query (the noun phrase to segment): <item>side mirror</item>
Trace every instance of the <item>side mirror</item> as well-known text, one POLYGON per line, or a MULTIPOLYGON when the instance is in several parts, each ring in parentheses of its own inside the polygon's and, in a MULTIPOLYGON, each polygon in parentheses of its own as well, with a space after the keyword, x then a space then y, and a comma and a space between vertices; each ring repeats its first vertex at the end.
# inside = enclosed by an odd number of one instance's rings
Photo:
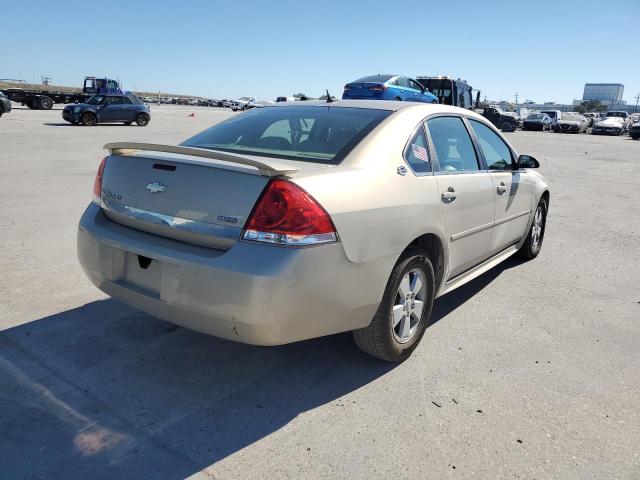
POLYGON ((539 168, 540 166, 539 162, 533 157, 528 155, 520 155, 518 159, 518 168, 539 168))

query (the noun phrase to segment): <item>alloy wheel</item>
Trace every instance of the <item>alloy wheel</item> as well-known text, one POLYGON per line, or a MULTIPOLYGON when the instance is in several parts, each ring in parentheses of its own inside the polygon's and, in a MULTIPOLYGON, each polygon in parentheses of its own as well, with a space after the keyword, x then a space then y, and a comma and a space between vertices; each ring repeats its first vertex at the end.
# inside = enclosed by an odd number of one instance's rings
POLYGON ((541 205, 537 209, 534 218, 532 229, 532 239, 531 244, 534 249, 538 249, 539 248, 542 235, 543 221, 543 209, 541 205))
POLYGON ((426 280, 424 273, 420 268, 413 268, 403 276, 396 293, 391 313, 393 334, 396 341, 400 343, 405 343, 411 340, 418 330, 418 327, 422 319, 425 304, 426 280))

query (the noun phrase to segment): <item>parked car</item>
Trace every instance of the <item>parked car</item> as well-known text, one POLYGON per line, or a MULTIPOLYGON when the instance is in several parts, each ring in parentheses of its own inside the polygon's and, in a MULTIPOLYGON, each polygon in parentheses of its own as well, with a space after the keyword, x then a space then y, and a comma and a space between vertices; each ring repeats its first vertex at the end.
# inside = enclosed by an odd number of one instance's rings
POLYGON ((551 123, 551 118, 546 114, 537 112, 529 114, 523 123, 523 130, 534 130, 543 131, 547 130, 551 131, 552 128, 551 123))
POLYGON ((630 135, 632 139, 636 140, 640 138, 640 114, 632 114, 631 117, 630 125, 629 130, 629 135, 630 135))
POLYGON ((438 103, 438 98, 433 94, 424 88, 422 84, 411 78, 405 76, 393 75, 388 74, 386 75, 374 75, 361 78, 345 85, 342 99, 386 100, 407 101, 429 103, 438 103))
POLYGON ((233 111, 243 111, 251 108, 256 101, 255 97, 250 97, 244 96, 236 100, 231 102, 230 106, 233 111))
POLYGON ((11 103, 11 102, 7 96, 2 92, 0 92, 0 117, 5 113, 6 113, 10 112, 12 108, 11 103))
POLYGON ((84 104, 67 105, 62 112, 62 118, 66 121, 76 125, 93 126, 99 123, 122 123, 129 125, 134 122, 140 126, 146 126, 150 120, 150 112, 149 107, 142 102, 139 98, 131 94, 123 95, 96 95, 92 97, 84 104))
POLYGON ((540 112, 543 113, 548 114, 551 119, 551 124, 552 128, 556 126, 554 125, 561 119, 563 114, 560 110, 545 110, 540 112))
POLYGON ((504 132, 511 132, 517 129, 519 122, 519 117, 513 112, 505 112, 496 106, 493 106, 482 109, 482 116, 489 120, 494 125, 504 132))
POLYGON ((519 154, 485 118, 471 111, 448 106, 398 102, 338 101, 330 105, 318 101, 265 107, 221 122, 176 146, 117 142, 104 146, 110 153, 100 164, 93 188, 93 200, 80 219, 77 241, 79 260, 87 276, 99 289, 129 305, 179 325, 240 342, 262 345, 276 345, 351 330, 358 346, 367 353, 391 362, 405 360, 417 345, 428 326, 434 299, 459 287, 514 254, 530 260, 538 255, 545 235, 545 220, 549 205, 549 189, 533 157, 519 154))
POLYGON ((589 122, 586 117, 577 113, 563 113, 562 117, 555 125, 553 130, 557 133, 586 133, 589 126, 589 122))
POLYGON ((628 112, 612 111, 606 113, 605 117, 596 123, 592 129, 591 133, 595 135, 603 134, 606 135, 621 135, 628 129, 628 112))

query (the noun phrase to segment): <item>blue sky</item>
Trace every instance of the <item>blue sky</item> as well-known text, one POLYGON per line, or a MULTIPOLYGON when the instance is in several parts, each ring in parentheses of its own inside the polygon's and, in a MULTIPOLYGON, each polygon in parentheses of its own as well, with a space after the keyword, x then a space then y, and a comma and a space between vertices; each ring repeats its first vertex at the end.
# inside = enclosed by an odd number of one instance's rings
POLYGON ((307 2, 295 1, 125 1, 111 0, 106 10, 97 10, 93 1, 32 1, 2 2, 3 25, 0 29, 0 78, 39 79, 41 74, 51 76, 55 84, 79 86, 85 74, 120 78, 125 89, 169 92, 223 98, 253 95, 266 100, 300 91, 318 97, 327 87, 333 95, 340 95, 344 84, 363 75, 378 73, 400 73, 410 76, 439 74, 465 78, 491 100, 512 100, 517 90, 520 100, 569 102, 582 96, 584 82, 612 82, 625 84, 624 99, 631 103, 640 91, 640 0, 619 0, 611 2, 585 0, 487 1, 449 1, 395 2, 372 0, 307 2), (32 15, 38 9, 47 15, 32 15))

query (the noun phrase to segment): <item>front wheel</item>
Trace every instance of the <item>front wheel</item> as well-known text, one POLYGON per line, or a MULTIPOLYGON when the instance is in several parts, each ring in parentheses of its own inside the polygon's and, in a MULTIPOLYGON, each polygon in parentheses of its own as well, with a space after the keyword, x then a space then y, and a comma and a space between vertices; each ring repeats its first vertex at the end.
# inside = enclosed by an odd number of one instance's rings
POLYGON ((424 252, 417 250, 410 250, 402 256, 394 268, 388 281, 381 303, 369 326, 353 331, 353 336, 358 347, 366 353, 389 362, 400 362, 409 357, 420 341, 428 325, 433 304, 435 288, 435 277, 431 262, 424 252))
POLYGON ((545 200, 541 199, 535 211, 534 218, 525 242, 518 252, 518 255, 525 260, 530 260, 535 258, 539 254, 544 237, 546 223, 547 209, 547 205, 545 200))
POLYGON ((511 122, 505 121, 503 122, 502 123, 500 129, 504 132, 510 132, 514 130, 513 125, 511 122))
POLYGON ((150 119, 149 115, 145 113, 141 113, 136 117, 136 121, 137 125, 141 126, 145 126, 149 123, 150 119))
POLYGON ((97 118, 94 113, 88 112, 82 115, 80 123, 85 126, 95 126, 97 123, 97 118))

